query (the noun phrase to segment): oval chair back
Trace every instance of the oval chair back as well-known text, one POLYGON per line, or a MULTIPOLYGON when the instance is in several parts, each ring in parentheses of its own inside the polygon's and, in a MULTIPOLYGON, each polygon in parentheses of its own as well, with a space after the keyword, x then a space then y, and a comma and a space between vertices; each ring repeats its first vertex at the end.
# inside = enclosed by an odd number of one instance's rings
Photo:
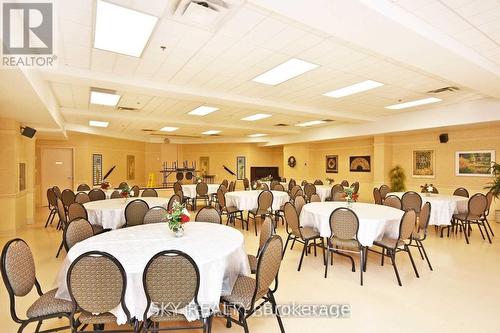
POLYGON ((413 191, 409 191, 409 192, 404 193, 401 199, 402 203, 402 209, 406 211, 409 210, 413 209, 417 215, 420 211, 422 206, 422 197, 417 193, 413 191))
POLYGON ((127 227, 144 224, 143 223, 145 215, 149 209, 148 204, 144 200, 136 199, 127 204, 125 211, 125 221, 126 219, 125 227, 127 227))
POLYGON ((149 209, 147 213, 145 214, 143 222, 145 224, 156 223, 160 223, 167 222, 167 218, 168 210, 163 207, 157 206, 149 209))
POLYGON ((88 194, 84 192, 80 192, 76 194, 75 198, 75 202, 83 204, 89 202, 90 202, 90 198, 88 194))
POLYGON ((222 220, 221 216, 218 211, 213 207, 209 206, 201 208, 196 215, 195 220, 197 222, 206 222, 213 223, 222 224, 222 220))
POLYGON ((401 199, 395 195, 390 195, 386 197, 383 203, 386 206, 392 207, 398 209, 402 210, 402 206, 401 199))

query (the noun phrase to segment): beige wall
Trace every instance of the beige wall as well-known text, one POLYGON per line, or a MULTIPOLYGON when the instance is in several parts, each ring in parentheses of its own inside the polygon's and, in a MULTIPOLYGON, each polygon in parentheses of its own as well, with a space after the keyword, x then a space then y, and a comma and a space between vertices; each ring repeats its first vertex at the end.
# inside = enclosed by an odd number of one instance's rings
MULTIPOLYGON (((147 180, 145 168, 146 156, 146 143, 137 141, 117 139, 99 136, 70 132, 68 140, 37 140, 36 145, 37 160, 40 160, 40 156, 41 150, 45 147, 70 147, 74 149, 74 187, 82 183, 92 184, 92 154, 98 153, 103 155, 103 173, 107 172, 113 165, 117 165, 115 169, 108 179, 112 185, 117 185, 124 180, 131 184, 137 184, 141 186, 145 185, 147 180), (131 180, 127 179, 127 155, 135 155, 135 179, 131 180)), ((37 205, 41 204, 41 196, 45 194, 46 189, 39 188, 41 183, 39 173, 37 173, 37 205)))
MULTIPOLYGON (((392 156, 393 164, 398 164, 402 166, 406 172, 407 178, 406 184, 408 189, 419 189, 422 184, 427 183, 431 183, 435 185, 441 193, 451 193, 458 187, 464 187, 468 189, 470 193, 483 192, 487 192, 484 188, 487 183, 491 181, 491 177, 482 177, 460 176, 455 175, 455 151, 482 150, 496 150, 496 160, 500 161, 500 125, 493 126, 475 127, 469 129, 463 128, 445 131, 449 136, 449 142, 444 144, 439 143, 438 136, 444 131, 435 131, 422 133, 393 136, 392 141, 393 152, 392 156), (431 149, 435 150, 435 174, 435 178, 418 178, 412 177, 412 152, 419 149, 431 149)), ((500 209, 500 200, 493 203, 494 209, 500 209)))
POLYGON ((18 122, 8 119, 0 119, 0 210, 3 214, 0 223, 0 234, 9 236, 15 234, 15 230, 21 227, 27 223, 33 223, 34 219, 34 200, 35 196, 34 185, 35 161, 35 140, 24 137, 20 135, 20 126, 18 122), (21 192, 19 188, 19 163, 26 163, 26 189, 21 192))
POLYGON ((312 181, 319 179, 325 182, 326 178, 333 178, 337 184, 345 179, 351 183, 355 181, 360 181, 360 201, 367 202, 372 201, 373 177, 373 162, 371 172, 349 172, 349 156, 364 156, 368 155, 373 157, 373 138, 348 140, 303 144, 286 145, 283 149, 284 161, 284 176, 287 178, 294 178, 298 183, 303 180, 312 181), (338 173, 326 173, 326 155, 338 155, 338 173), (294 168, 289 167, 287 161, 290 156, 294 156, 297 162, 294 168))
MULTIPOLYGON (((389 182, 388 171, 397 163, 406 170, 408 189, 419 190, 419 186, 426 182, 431 182, 443 193, 452 193, 456 187, 465 186, 472 192, 484 192, 484 186, 490 179, 486 177, 455 177, 454 162, 455 151, 462 150, 494 149, 500 157, 500 124, 470 128, 460 128, 449 130, 449 143, 439 144, 438 136, 442 131, 430 131, 419 133, 403 134, 314 143, 285 145, 284 147, 261 147, 255 144, 154 144, 115 139, 83 134, 70 133, 68 141, 37 141, 37 157, 43 147, 73 147, 75 151, 75 184, 91 181, 91 153, 103 153, 104 171, 114 165, 118 165, 110 180, 114 185, 126 178, 126 155, 136 155, 136 179, 131 184, 146 185, 150 171, 155 174, 156 185, 161 185, 162 179, 160 170, 164 161, 181 163, 186 159, 190 165, 193 160, 199 165, 200 156, 210 156, 210 173, 216 175, 216 182, 225 178, 233 179, 221 166, 225 165, 236 172, 236 156, 246 156, 246 173, 249 178, 251 166, 278 166, 282 176, 300 181, 304 179, 311 181, 318 178, 324 180, 328 177, 334 178, 337 183, 346 178, 350 182, 359 181, 361 185, 360 200, 366 202, 372 202, 372 188, 389 182), (413 149, 434 149, 436 153, 436 177, 432 179, 415 178, 411 176, 412 153, 413 149), (372 171, 367 173, 349 171, 349 156, 371 155, 372 171), (339 155, 339 173, 325 173, 325 155, 339 155), (298 163, 293 169, 287 165, 288 157, 294 155, 298 163)), ((499 209, 500 203, 496 202, 493 206, 499 209)), ((38 195, 43 195, 39 188, 38 195)), ((174 174, 169 180, 173 181, 174 174)))
MULTIPOLYGON (((402 166, 406 173, 407 178, 406 185, 408 190, 420 191, 420 185, 427 183, 432 183, 439 189, 440 193, 450 194, 458 187, 465 187, 472 193, 480 192, 485 193, 485 185, 491 181, 491 177, 467 177, 455 175, 455 152, 465 150, 495 150, 498 162, 500 154, 500 124, 476 126, 472 128, 463 127, 445 131, 449 134, 449 142, 445 144, 439 143, 439 136, 444 130, 402 134, 387 136, 378 136, 366 139, 340 140, 308 144, 295 144, 283 146, 284 164, 284 176, 288 178, 294 178, 299 181, 304 180, 312 181, 318 178, 324 181, 326 177, 334 178, 337 183, 346 178, 350 182, 359 181, 361 185, 360 201, 373 202, 372 191, 374 186, 379 186, 383 183, 389 183, 388 171, 394 166, 398 164, 402 166), (412 152, 419 149, 435 149, 436 166, 436 178, 420 178, 412 177, 412 152), (372 173, 349 172, 349 156, 370 154, 372 162, 372 173), (339 172, 330 174, 325 173, 325 155, 339 155, 339 172), (287 165, 288 156, 296 156, 297 164, 293 169, 287 165)), ((500 199, 493 203, 492 209, 500 209, 500 199)), ((492 213, 490 219, 495 218, 492 213)))

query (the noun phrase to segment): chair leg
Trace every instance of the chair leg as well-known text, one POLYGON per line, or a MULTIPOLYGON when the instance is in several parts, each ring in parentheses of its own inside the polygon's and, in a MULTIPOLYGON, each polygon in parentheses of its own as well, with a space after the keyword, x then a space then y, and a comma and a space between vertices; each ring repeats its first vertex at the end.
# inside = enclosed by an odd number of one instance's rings
POLYGON ((418 250, 422 260, 424 260, 424 258, 421 248, 420 250, 420 246, 418 242, 416 240, 416 246, 418 250))
POLYGON ((23 323, 18 329, 17 333, 19 333, 23 332, 24 329, 27 325, 27 323, 23 323))
POLYGON ((42 323, 42 321, 39 321, 37 324, 35 331, 35 333, 38 333, 41 327, 42 323))
POLYGON ((478 221, 477 226, 478 224, 478 228, 483 239, 484 241, 485 239, 484 234, 481 227, 481 225, 478 221))
POLYGON ((286 239, 285 245, 283 251, 282 258, 284 257, 289 241, 291 238, 291 234, 288 234, 287 241, 286 239))
POLYGON ((384 266, 384 262, 385 252, 386 252, 384 248, 382 248, 381 261, 381 266, 384 266))
POLYGON ((294 238, 291 245, 290 250, 293 250, 293 247, 295 243, 296 238, 294 238))
POLYGON ((300 271, 304 255, 305 255, 307 251, 307 247, 308 241, 306 241, 305 240, 304 245, 301 257, 299 262, 298 271, 300 271))
POLYGON ((468 226, 467 228, 467 223, 463 223, 462 225, 461 223, 461 227, 463 227, 463 231, 464 231, 463 233, 465 237, 466 243, 469 244, 468 231, 467 232, 468 226))
POLYGON ((268 292, 268 297, 272 306, 273 313, 274 313, 276 317, 280 328, 280 332, 283 333, 285 333, 284 327, 280 316, 274 296, 272 292, 268 292))
POLYGON ((434 269, 432 267, 430 261, 424 247, 422 242, 420 241, 418 242, 420 246, 421 247, 424 254, 426 260, 431 271, 434 269))
POLYGON ((403 286, 402 285, 398 271, 396 264, 395 256, 395 252, 394 251, 390 251, 390 255, 389 255, 391 259, 392 264, 396 275, 399 286, 403 286))
POLYGON ((488 220, 487 219, 486 217, 484 220, 484 221, 487 226, 489 230, 491 235, 494 237, 495 235, 488 220))
POLYGON ((419 274, 417 270, 416 266, 411 253, 410 250, 410 249, 406 244, 405 246, 405 250, 408 254, 413 267, 415 273, 417 278, 419 278, 419 274))
POLYGON ((51 218, 53 214, 53 210, 50 210, 50 212, 48 216, 46 222, 45 227, 46 229, 48 225, 51 218))
POLYGON ((363 285, 363 279, 364 263, 364 247, 361 247, 360 254, 360 281, 362 287, 363 285))
MULTIPOLYGON (((485 230, 486 235, 490 244, 492 243, 491 241, 491 237, 490 237, 486 223, 483 220, 482 224, 485 230)), ((480 221, 479 223, 481 223, 480 221)))
POLYGON ((328 258, 328 254, 330 251, 329 245, 327 245, 326 254, 324 256, 324 263, 325 267, 324 278, 327 278, 328 264, 329 266, 328 258))
POLYGON ((57 259, 63 247, 63 241, 61 241, 61 243, 59 247, 58 251, 56 255, 56 257, 57 259))
POLYGON ((364 265, 363 269, 365 273, 367 268, 368 252, 368 247, 364 247, 364 265))
POLYGON ((244 311, 245 310, 241 310, 239 311, 240 315, 240 321, 244 329, 244 331, 245 333, 249 333, 249 330, 246 318, 244 311))

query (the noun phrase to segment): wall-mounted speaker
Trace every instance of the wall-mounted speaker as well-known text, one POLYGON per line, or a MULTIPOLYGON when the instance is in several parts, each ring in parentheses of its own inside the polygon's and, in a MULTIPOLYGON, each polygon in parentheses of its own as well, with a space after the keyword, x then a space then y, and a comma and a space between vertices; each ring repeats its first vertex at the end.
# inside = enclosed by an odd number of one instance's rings
POLYGON ((36 132, 36 129, 29 127, 21 127, 21 135, 25 136, 32 139, 36 132))
POLYGON ((449 138, 447 133, 443 133, 445 134, 440 134, 439 137, 440 143, 447 143, 449 138))

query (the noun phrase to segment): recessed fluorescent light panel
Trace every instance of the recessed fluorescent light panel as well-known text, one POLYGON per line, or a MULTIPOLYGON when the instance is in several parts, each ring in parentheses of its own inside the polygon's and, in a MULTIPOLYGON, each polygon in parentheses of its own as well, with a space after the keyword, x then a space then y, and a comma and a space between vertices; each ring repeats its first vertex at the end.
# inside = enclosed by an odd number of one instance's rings
POLYGON ((315 121, 311 121, 297 124, 296 126, 303 127, 307 127, 321 124, 325 123, 325 121, 319 120, 313 120, 315 121))
POLYGON ((98 121, 91 120, 90 122, 89 120, 89 126, 96 127, 100 127, 104 128, 108 127, 109 123, 110 122, 98 121))
POLYGON ((150 15, 103 1, 97 1, 95 30, 94 43, 94 48, 100 49, 136 57, 140 57, 150 37, 157 22, 158 18, 150 15))
POLYGON ((203 106, 201 106, 189 112, 188 114, 192 115, 203 116, 204 116, 211 113, 216 111, 219 110, 217 107, 203 106))
POLYGON ((269 114, 262 114, 258 113, 260 114, 255 114, 241 119, 241 120, 248 121, 255 121, 271 117, 271 115, 269 114))
POLYGON ((378 87, 383 86, 383 84, 379 82, 371 80, 368 80, 342 88, 328 92, 322 95, 337 98, 347 96, 361 92, 373 89, 378 87))
POLYGON ((202 132, 202 134, 207 135, 213 135, 217 134, 221 132, 220 130, 207 130, 209 131, 202 132))
POLYGON ((113 107, 117 105, 120 98, 120 95, 116 94, 114 91, 108 90, 102 90, 92 89, 90 92, 90 103, 92 104, 109 106, 113 106, 113 107))
POLYGON ((179 129, 178 127, 172 127, 166 126, 168 127, 164 127, 160 129, 160 131, 167 132, 171 132, 175 131, 179 129))
POLYGON ((255 138, 260 137, 267 136, 267 134, 259 133, 255 134, 248 135, 248 137, 255 138))
POLYGON ((384 107, 387 109, 392 109, 394 110, 408 108, 422 105, 434 103, 442 101, 443 100, 438 98, 432 97, 428 98, 426 98, 412 101, 388 106, 384 107))
POLYGON ((276 85, 298 76, 305 73, 318 67, 318 65, 307 62, 296 58, 293 58, 258 76, 253 79, 252 81, 270 85, 276 85))

